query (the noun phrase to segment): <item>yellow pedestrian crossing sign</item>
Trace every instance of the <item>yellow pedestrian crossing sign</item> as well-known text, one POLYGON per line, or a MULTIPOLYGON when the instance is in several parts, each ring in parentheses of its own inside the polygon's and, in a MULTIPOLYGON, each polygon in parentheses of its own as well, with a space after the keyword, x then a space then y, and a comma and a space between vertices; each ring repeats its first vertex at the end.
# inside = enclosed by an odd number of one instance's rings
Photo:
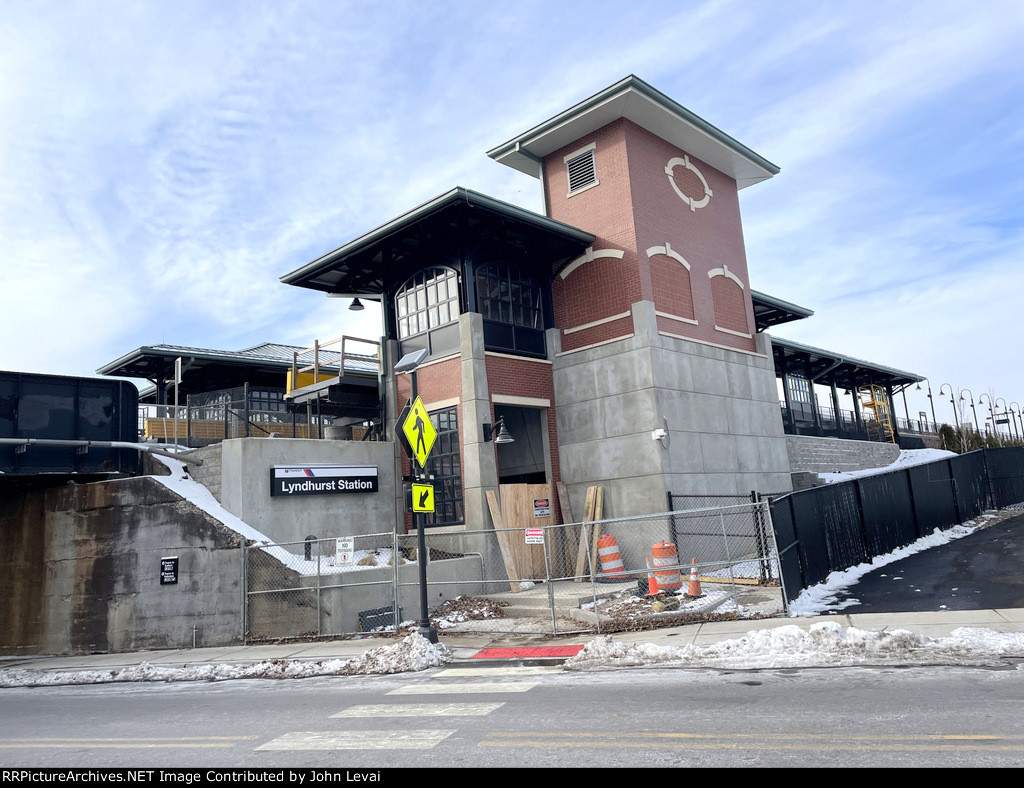
POLYGON ((411 486, 412 492, 412 508, 414 513, 432 513, 435 511, 434 500, 434 490, 433 485, 413 483, 411 486))
POLYGON ((411 452, 421 468, 425 468, 427 458, 438 435, 420 398, 417 395, 401 428, 411 452))

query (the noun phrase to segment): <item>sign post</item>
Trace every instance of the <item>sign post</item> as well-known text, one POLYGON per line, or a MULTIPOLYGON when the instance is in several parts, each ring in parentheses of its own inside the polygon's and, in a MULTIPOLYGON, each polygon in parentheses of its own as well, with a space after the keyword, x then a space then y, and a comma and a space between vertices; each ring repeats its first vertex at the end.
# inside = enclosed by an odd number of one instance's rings
POLYGON ((420 606, 421 616, 417 631, 432 643, 438 643, 437 631, 430 626, 428 610, 426 565, 427 559, 423 518, 417 512, 427 510, 416 508, 419 500, 425 508, 428 502, 433 512, 433 486, 425 483, 423 472, 432 447, 437 437, 437 433, 417 392, 416 369, 426 356, 428 351, 421 349, 400 359, 393 369, 397 373, 409 372, 412 404, 407 409, 407 414, 398 429, 405 439, 405 445, 410 458, 413 487, 413 520, 417 530, 417 559, 420 589, 420 606), (419 491, 418 499, 415 490, 419 491), (423 489, 429 487, 429 492, 423 489))

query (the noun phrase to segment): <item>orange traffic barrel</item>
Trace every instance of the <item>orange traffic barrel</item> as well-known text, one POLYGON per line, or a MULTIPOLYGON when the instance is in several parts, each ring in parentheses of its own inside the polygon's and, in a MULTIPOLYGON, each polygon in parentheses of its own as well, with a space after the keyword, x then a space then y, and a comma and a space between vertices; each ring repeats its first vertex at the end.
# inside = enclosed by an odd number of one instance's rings
POLYGON ((682 588, 682 578, 678 564, 676 546, 672 543, 662 542, 652 546, 653 558, 653 566, 655 570, 655 577, 659 591, 677 592, 682 588))
POLYGON ((598 541, 598 549, 603 577, 627 580, 623 563, 616 540, 610 534, 603 534, 598 541))

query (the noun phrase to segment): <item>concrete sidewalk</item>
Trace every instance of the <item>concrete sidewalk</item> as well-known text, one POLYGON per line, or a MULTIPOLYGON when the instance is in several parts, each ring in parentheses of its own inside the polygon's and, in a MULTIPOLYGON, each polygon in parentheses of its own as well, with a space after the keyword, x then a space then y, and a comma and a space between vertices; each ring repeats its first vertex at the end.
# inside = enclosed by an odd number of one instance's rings
MULTIPOLYGON (((628 644, 649 643, 666 646, 706 645, 739 638, 747 632, 796 625, 804 629, 823 621, 874 632, 902 629, 931 638, 943 637, 959 627, 975 627, 1006 633, 1024 633, 1024 609, 988 610, 842 615, 714 622, 634 632, 612 633, 612 639, 628 644)), ((397 636, 380 636, 341 640, 264 645, 252 645, 76 656, 28 656, 0 657, 0 670, 11 669, 70 673, 93 670, 110 671, 145 664, 170 668, 181 668, 208 665, 249 665, 270 660, 311 662, 355 658, 375 649, 400 642, 397 636)), ((446 630, 439 633, 439 641, 450 649, 455 664, 484 666, 502 663, 542 662, 553 665, 565 660, 565 646, 581 646, 598 636, 593 634, 558 636, 461 632, 446 630)))

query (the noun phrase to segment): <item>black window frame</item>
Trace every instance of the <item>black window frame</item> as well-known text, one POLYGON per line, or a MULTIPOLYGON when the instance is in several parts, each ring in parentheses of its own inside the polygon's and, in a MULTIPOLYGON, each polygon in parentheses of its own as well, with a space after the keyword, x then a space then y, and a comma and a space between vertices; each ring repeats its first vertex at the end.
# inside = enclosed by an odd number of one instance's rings
POLYGON ((428 413, 437 435, 427 462, 426 472, 433 477, 432 482, 434 489, 434 513, 421 515, 424 528, 460 525, 465 523, 465 514, 462 481, 461 446, 458 422, 458 409, 456 405, 428 413))
POLYGON ((425 335, 431 331, 457 322, 461 311, 460 287, 458 270, 445 266, 430 266, 414 273, 397 291, 394 298, 396 331, 399 340, 425 335), (443 285, 445 298, 437 297, 443 285), (414 318, 416 331, 409 330, 414 318))

